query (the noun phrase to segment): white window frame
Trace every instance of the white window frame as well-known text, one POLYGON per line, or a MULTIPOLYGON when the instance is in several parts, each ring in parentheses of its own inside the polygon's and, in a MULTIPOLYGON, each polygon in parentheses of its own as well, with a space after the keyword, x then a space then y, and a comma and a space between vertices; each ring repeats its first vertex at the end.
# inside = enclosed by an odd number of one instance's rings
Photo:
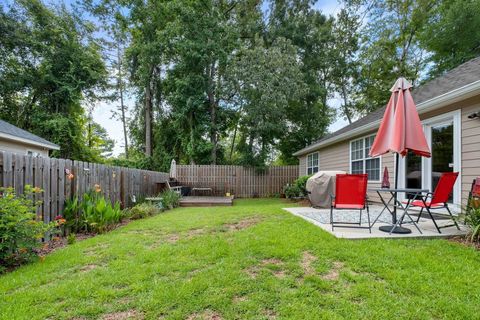
POLYGON ((311 169, 312 167, 312 172, 311 174, 315 174, 316 172, 320 171, 320 161, 319 152, 312 152, 314 153, 307 154, 306 159, 306 175, 310 175, 308 172, 310 167, 311 169), (309 166, 309 157, 315 155, 313 154, 317 154, 317 165, 315 166, 309 166), (313 172, 313 168, 316 167, 319 169, 315 172, 313 172))
POLYGON ((375 159, 379 158, 379 178, 378 180, 368 179, 368 182, 376 183, 380 183, 382 180, 382 175, 381 177, 382 169, 382 156, 374 157, 365 157, 365 139, 376 136, 374 135, 376 134, 372 134, 364 136, 349 141, 349 169, 351 174, 352 172, 352 161, 362 161, 363 163, 363 172, 365 175, 366 171, 366 160, 375 159), (352 143, 358 141, 359 140, 363 140, 363 148, 362 159, 358 159, 354 160, 352 158, 352 143))
POLYGON ((39 157, 40 155, 40 153, 39 152, 28 149, 27 148, 26 155, 34 157, 39 157))

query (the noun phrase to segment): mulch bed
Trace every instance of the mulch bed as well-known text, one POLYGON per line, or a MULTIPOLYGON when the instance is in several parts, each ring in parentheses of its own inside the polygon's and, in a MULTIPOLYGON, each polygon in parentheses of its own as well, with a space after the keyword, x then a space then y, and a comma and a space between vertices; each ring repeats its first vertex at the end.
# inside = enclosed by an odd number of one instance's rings
POLYGON ((474 248, 475 249, 480 251, 480 242, 472 242, 466 237, 453 237, 448 239, 450 241, 458 243, 459 243, 465 246, 474 248))

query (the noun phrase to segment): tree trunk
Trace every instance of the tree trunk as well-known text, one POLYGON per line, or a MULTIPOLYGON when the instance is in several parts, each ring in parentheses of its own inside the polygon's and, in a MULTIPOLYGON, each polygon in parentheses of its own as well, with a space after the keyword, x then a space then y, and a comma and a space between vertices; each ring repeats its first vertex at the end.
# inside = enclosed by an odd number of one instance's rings
POLYGON ((210 65, 207 71, 208 77, 208 83, 207 94, 209 102, 210 116, 210 141, 212 145, 211 156, 211 163, 215 165, 217 161, 217 149, 218 141, 216 123, 216 118, 217 102, 215 96, 215 81, 214 79, 216 71, 216 63, 214 62, 210 64, 210 65))
POLYGON ((153 68, 151 68, 146 86, 145 93, 145 155, 148 157, 152 156, 152 102, 151 81, 153 68))
POLYGON ((348 104, 348 98, 346 90, 345 85, 342 85, 342 96, 344 101, 343 106, 344 112, 346 116, 349 123, 350 125, 352 122, 351 115, 348 104))
POLYGON ((193 111, 191 111, 189 115, 189 120, 190 138, 190 143, 189 141, 190 148, 186 148, 191 150, 188 151, 190 151, 188 155, 190 164, 195 164, 194 157, 193 159, 194 147, 194 137, 193 118, 193 111))
POLYGON ((119 42, 117 49, 117 55, 118 73, 117 84, 120 97, 120 103, 121 119, 123 128, 124 140, 124 144, 125 156, 128 160, 128 142, 127 129, 126 112, 126 108, 124 104, 123 90, 122 69, 121 49, 120 48, 121 44, 119 42))

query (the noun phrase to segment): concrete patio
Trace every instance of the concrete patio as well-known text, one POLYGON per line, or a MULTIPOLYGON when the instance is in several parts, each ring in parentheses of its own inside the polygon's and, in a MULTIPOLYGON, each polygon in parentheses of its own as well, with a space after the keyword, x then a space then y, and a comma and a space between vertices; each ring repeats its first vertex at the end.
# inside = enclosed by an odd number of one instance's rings
MULTIPOLYGON (((314 224, 338 238, 353 239, 386 238, 446 238, 465 235, 467 231, 463 223, 459 223, 460 231, 454 226, 441 229, 441 234, 436 230, 432 220, 423 215, 420 219, 418 225, 422 232, 422 234, 410 223, 402 225, 412 230, 410 234, 390 234, 379 230, 379 226, 390 225, 392 218, 388 212, 384 212, 372 228, 370 234, 368 229, 364 229, 344 228, 336 226, 333 232, 330 222, 330 209, 318 209, 310 207, 295 207, 283 209, 314 224)), ((335 210, 334 215, 335 221, 354 222, 358 222, 359 214, 359 210, 335 210)), ((383 207, 379 205, 372 205, 370 208, 370 217, 372 222, 380 213, 383 207)), ((438 215, 434 215, 439 226, 453 224, 450 219, 437 218, 438 215)), ((362 227, 368 226, 366 212, 364 211, 362 215, 362 227)), ((411 211, 412 217, 416 220, 417 212, 411 211)), ((404 221, 409 221, 407 216, 404 221)))

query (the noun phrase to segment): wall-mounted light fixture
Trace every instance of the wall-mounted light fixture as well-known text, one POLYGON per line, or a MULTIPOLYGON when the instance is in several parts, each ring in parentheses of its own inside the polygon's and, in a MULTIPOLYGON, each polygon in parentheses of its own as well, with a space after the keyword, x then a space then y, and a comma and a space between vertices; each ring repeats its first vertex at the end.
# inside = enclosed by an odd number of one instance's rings
POLYGON ((480 111, 473 113, 469 115, 468 116, 469 119, 479 119, 480 117, 480 111))

